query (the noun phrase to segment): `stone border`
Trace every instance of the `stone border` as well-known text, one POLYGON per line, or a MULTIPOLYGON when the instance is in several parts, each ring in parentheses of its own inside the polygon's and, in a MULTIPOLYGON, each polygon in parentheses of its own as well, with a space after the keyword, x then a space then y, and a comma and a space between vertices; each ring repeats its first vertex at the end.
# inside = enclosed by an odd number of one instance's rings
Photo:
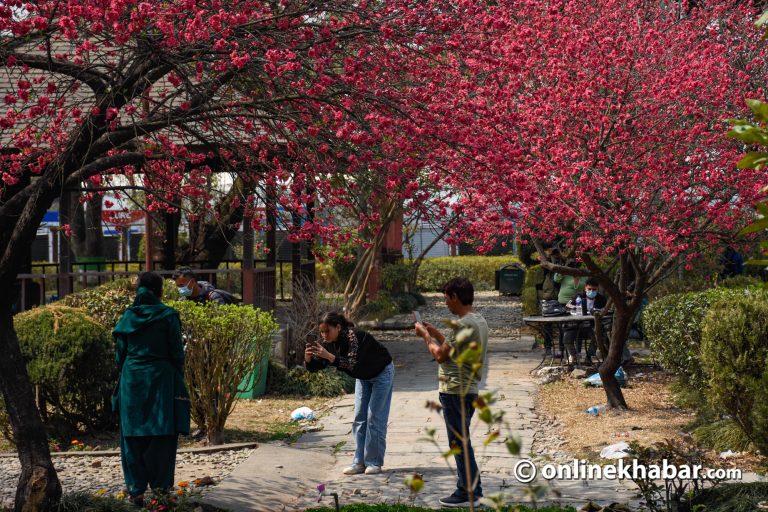
MULTIPOLYGON (((254 442, 248 443, 235 443, 211 446, 207 446, 191 448, 184 448, 177 450, 177 453, 212 453, 221 451, 234 450, 248 448, 258 448, 259 443, 254 442)), ((94 456, 120 456, 120 450, 104 450, 102 451, 75 451, 51 452, 51 457, 71 457, 94 456)), ((18 457, 17 452, 0 452, 0 458, 14 457, 18 457)))

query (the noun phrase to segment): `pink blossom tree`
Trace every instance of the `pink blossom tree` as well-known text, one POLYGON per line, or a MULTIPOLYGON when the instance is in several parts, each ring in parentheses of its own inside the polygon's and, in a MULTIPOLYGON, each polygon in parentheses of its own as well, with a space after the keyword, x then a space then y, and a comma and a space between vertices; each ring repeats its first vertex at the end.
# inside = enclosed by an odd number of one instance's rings
MULTIPOLYGON (((227 198, 226 209, 241 208, 257 229, 266 220, 254 208, 268 198, 307 220, 312 209, 316 215, 296 228, 293 238, 321 238, 330 245, 371 225, 375 233, 383 218, 377 207, 361 211, 349 235, 335 221, 335 211, 351 206, 360 196, 373 205, 395 204, 413 197, 417 190, 416 178, 427 166, 440 129, 439 112, 430 111, 428 99, 434 84, 452 66, 446 41, 463 19, 478 19, 486 7, 450 1, 407 2, 277 0, 140 2, 133 0, 73 0, 24 3, 13 0, 0 6, 0 83, 5 110, 0 111, 0 134, 4 148, 0 160, 0 287, 11 291, 43 214, 56 199, 86 187, 95 194, 118 187, 143 189, 150 210, 176 212, 183 200, 196 206, 191 215, 201 217, 212 210, 207 184, 214 173, 225 169, 238 177, 238 192, 227 198)), ((13 294, 0 296, 0 384, 23 467, 14 504, 17 510, 53 510, 61 493, 12 323, 13 294)))
POLYGON ((691 262, 698 253, 735 236, 766 175, 752 170, 736 171, 734 163, 742 149, 724 137, 726 118, 744 114, 743 95, 765 81, 765 59, 757 46, 760 35, 750 28, 753 13, 738 5, 579 0, 553 3, 527 0, 501 5, 494 23, 502 31, 481 48, 464 38, 453 43, 462 49, 465 83, 442 91, 444 101, 435 101, 456 111, 451 128, 445 130, 456 142, 444 156, 444 164, 465 168, 447 179, 462 194, 457 206, 466 218, 468 236, 483 244, 512 231, 513 222, 534 240, 544 267, 567 275, 596 277, 615 308, 609 349, 599 370, 610 407, 628 407, 614 376, 632 320, 648 290, 664 278, 674 266, 691 262), (544 244, 556 241, 584 264, 581 268, 569 268, 547 259, 544 244))

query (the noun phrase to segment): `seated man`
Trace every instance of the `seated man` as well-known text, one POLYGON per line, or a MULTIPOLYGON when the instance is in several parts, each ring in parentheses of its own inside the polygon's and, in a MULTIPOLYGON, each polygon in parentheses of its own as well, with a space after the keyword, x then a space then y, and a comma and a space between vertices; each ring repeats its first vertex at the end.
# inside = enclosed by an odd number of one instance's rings
MULTIPOLYGON (((567 351, 569 364, 574 364, 578 363, 578 356, 581 350, 581 339, 593 340, 588 345, 585 363, 592 364, 591 358, 596 354, 596 347, 594 329, 591 321, 569 323, 564 330, 563 338, 566 351, 567 351), (578 347, 574 344, 578 342, 578 347)), ((585 283, 585 288, 584 292, 575 295, 567 305, 571 307, 576 307, 577 299, 581 304, 581 315, 587 315, 592 314, 594 310, 601 310, 607 305, 607 298, 598 292, 598 282, 596 278, 588 278, 585 283)))
POLYGON ((181 267, 173 273, 172 278, 178 287, 180 295, 201 304, 210 301, 220 305, 232 304, 237 303, 236 297, 230 293, 224 290, 216 289, 213 285, 206 281, 198 281, 195 276, 194 271, 189 267, 181 267))

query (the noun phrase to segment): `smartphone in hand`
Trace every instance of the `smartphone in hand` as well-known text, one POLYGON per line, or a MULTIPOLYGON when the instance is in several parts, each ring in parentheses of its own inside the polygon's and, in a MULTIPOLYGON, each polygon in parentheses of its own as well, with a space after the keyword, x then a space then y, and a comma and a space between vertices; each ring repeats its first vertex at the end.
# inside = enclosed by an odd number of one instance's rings
POLYGON ((419 311, 413 311, 413 315, 415 323, 420 323, 422 322, 422 318, 419 311))

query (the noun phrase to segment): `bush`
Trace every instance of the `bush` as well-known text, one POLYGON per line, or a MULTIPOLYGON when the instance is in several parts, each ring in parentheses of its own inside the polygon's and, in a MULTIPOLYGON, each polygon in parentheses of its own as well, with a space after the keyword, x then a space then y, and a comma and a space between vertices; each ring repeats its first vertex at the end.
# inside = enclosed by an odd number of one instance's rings
POLYGON ((304 367, 299 367, 289 370, 284 367, 270 362, 267 383, 267 394, 334 397, 344 393, 350 393, 354 391, 355 385, 355 379, 342 372, 332 368, 317 372, 309 372, 304 367))
MULTIPOLYGON (((70 307, 83 309, 103 326, 111 331, 127 308, 132 304, 136 293, 136 279, 127 279, 116 280, 94 288, 89 288, 79 292, 68 295, 62 299, 61 303, 70 307)), ((181 299, 174 281, 166 278, 163 285, 163 301, 181 299)))
POLYGON ((445 283, 451 278, 458 276, 468 278, 473 284, 476 290, 494 290, 495 273, 503 264, 518 262, 517 257, 510 255, 501 256, 464 256, 431 258, 423 260, 417 276, 417 285, 420 291, 440 291, 445 283))
POLYGON ((754 482, 752 483, 727 483, 705 490, 691 500, 692 506, 703 505, 706 512, 751 512, 760 509, 759 503, 765 501, 768 496, 768 482, 754 482))
MULTIPOLYGON (((59 425, 73 431, 82 426, 99 429, 114 426, 110 397, 117 379, 113 342, 110 331, 82 310, 55 304, 30 310, 14 316, 14 324, 31 382, 36 389, 43 418, 49 426, 59 425)), ((70 432, 56 432, 60 435, 70 432)))
POLYGON ((405 292, 408 288, 408 284, 411 273, 411 266, 405 263, 395 263, 382 266, 380 275, 381 287, 384 290, 394 294, 405 292))
MULTIPOLYGON (((208 439, 211 444, 222 444, 225 423, 234 406, 237 391, 248 391, 238 388, 241 382, 259 368, 262 360, 270 354, 273 333, 279 328, 271 313, 261 311, 250 306, 205 304, 201 305, 191 301, 185 300, 168 303, 179 311, 183 333, 186 343, 185 375, 192 402, 193 419, 197 424, 206 428, 208 432, 208 439)), ((255 375, 253 382, 258 382, 259 378, 255 375)))
POLYGON ((381 321, 391 317, 398 313, 398 307, 387 293, 380 293, 378 298, 375 301, 369 302, 358 308, 354 320, 357 321, 367 321, 371 320, 376 321, 381 321))
POLYGON ((754 447, 739 425, 731 419, 718 420, 720 421, 709 422, 697 428, 693 432, 693 436, 696 442, 706 447, 719 452, 730 450, 738 452, 743 451, 753 451, 754 447))
POLYGON ((700 357, 700 349, 702 322, 711 304, 720 299, 728 299, 746 293, 743 291, 720 288, 705 291, 673 294, 651 302, 644 310, 642 316, 643 329, 646 337, 649 341, 652 355, 662 366, 682 379, 685 385, 702 392, 707 388, 708 377, 702 368, 700 357))
POLYGON ((704 370, 709 377, 709 399, 714 406, 728 413, 762 454, 768 456, 768 292, 736 293, 729 297, 719 297, 703 320, 701 346, 701 359, 704 370))
POLYGON ((396 305, 398 313, 406 313, 410 312, 414 310, 419 306, 419 302, 417 298, 413 294, 407 293, 396 293, 391 296, 391 301, 396 305))

